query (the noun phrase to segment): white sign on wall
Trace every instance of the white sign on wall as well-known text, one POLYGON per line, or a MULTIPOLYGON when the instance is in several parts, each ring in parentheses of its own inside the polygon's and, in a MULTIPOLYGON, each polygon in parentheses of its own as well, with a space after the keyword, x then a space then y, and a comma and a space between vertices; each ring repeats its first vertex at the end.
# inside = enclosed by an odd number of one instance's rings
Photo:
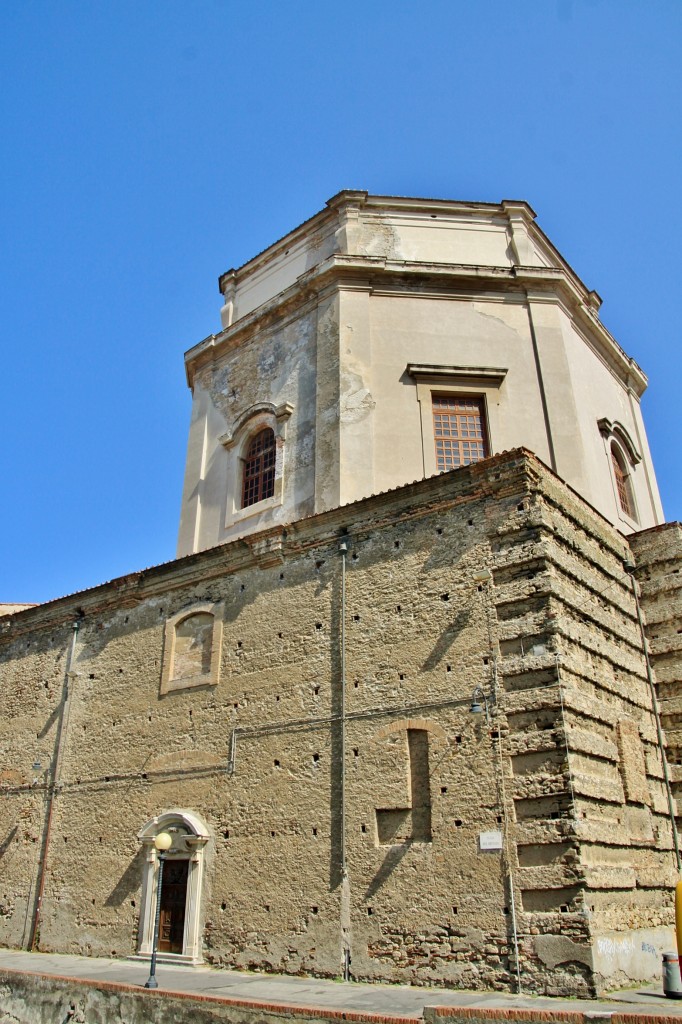
POLYGON ((487 831, 479 833, 479 847, 481 851, 487 850, 488 851, 501 850, 503 846, 502 835, 502 831, 487 831))

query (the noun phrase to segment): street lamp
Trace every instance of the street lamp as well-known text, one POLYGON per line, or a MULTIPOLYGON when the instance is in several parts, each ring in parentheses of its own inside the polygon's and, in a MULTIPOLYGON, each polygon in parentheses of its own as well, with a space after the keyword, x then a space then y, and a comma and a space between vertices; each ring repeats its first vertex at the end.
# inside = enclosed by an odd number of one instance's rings
POLYGON ((485 709, 486 722, 490 725, 490 714, 488 697, 480 686, 478 686, 474 689, 469 710, 471 714, 481 714, 485 709), (479 698, 483 699, 483 705, 481 705, 479 698))
POLYGON ((156 968, 161 902, 163 874, 164 864, 167 852, 172 847, 173 837, 167 832, 161 832, 154 838, 154 845, 158 855, 158 874, 154 925, 150 974, 144 987, 151 989, 158 988, 158 983, 155 976, 156 968))

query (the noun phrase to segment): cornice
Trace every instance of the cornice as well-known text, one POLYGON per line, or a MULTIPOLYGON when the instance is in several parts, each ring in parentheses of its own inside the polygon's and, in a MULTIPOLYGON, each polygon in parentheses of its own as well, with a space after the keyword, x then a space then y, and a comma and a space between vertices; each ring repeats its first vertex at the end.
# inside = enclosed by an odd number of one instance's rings
POLYGON ((486 385, 494 387, 500 387, 504 380, 508 371, 507 368, 428 364, 418 364, 408 363, 406 370, 407 374, 418 381, 430 382, 435 381, 447 381, 486 385))
MULTIPOLYGON (((565 259, 537 223, 535 210, 525 200, 505 199, 498 203, 384 195, 371 195, 365 190, 344 189, 329 199, 323 208, 237 268, 231 268, 219 276, 219 288, 222 293, 237 285, 240 279, 256 273, 260 267, 275 259, 284 251, 296 245, 303 238, 318 232, 326 222, 340 226, 347 212, 352 210, 371 217, 373 211, 382 216, 391 211, 403 216, 423 214, 437 217, 441 215, 472 217, 478 214, 487 218, 501 217, 508 222, 512 243, 517 242, 513 226, 520 225, 522 230, 549 259, 560 267, 573 281, 577 290, 588 296, 588 303, 598 310, 602 300, 597 293, 587 288, 575 271, 565 259)), ((518 259, 516 264, 523 265, 526 261, 518 259)))
POLYGON ((584 337, 588 334, 591 345, 622 382, 639 397, 646 388, 647 378, 634 360, 628 356, 598 318, 596 293, 588 291, 566 264, 560 267, 514 266, 493 266, 398 260, 377 256, 349 255, 337 253, 320 262, 303 274, 290 286, 216 335, 211 335, 185 354, 187 382, 191 388, 196 370, 255 333, 299 314, 305 306, 317 301, 322 290, 347 287, 365 289, 374 294, 407 294, 415 296, 453 298, 458 293, 471 299, 473 289, 488 293, 526 295, 532 302, 555 302, 559 300, 584 337), (420 290, 409 290, 410 282, 420 290))
POLYGON ((346 205, 363 206, 366 204, 370 194, 364 190, 357 190, 345 189, 340 191, 326 201, 325 206, 331 210, 337 210, 346 205))
MULTIPOLYGON (((518 268, 490 266, 482 267, 465 264, 448 264, 390 260, 384 257, 334 254, 299 277, 296 282, 219 333, 210 335, 184 353, 188 386, 192 386, 193 373, 200 365, 217 358, 226 350, 240 343, 250 335, 278 321, 284 322, 289 316, 299 315, 302 309, 319 298, 321 293, 339 286, 363 289, 379 294, 400 290, 400 279, 430 279, 471 287, 472 282, 514 283, 518 268)), ((442 291, 443 297, 450 297, 450 292, 442 291)), ((426 296, 432 293, 421 291, 426 296)))
POLYGON ((256 254, 243 264, 236 268, 230 268, 219 276, 218 281, 219 291, 223 294, 225 288, 238 283, 240 276, 244 276, 244 272, 253 273, 262 265, 270 261, 284 251, 297 243, 303 236, 316 231, 326 222, 334 222, 338 217, 338 208, 332 208, 328 206, 324 209, 318 212, 256 254))
POLYGON ((528 212, 531 217, 535 217, 535 213, 529 205, 524 200, 512 201, 505 200, 501 203, 493 203, 478 201, 466 201, 437 198, 392 196, 388 195, 368 195, 363 205, 365 209, 394 210, 402 212, 429 213, 469 214, 479 211, 488 215, 496 213, 505 214, 505 203, 511 203, 528 212))
POLYGON ((496 213, 502 216, 506 214, 505 204, 511 208, 525 211, 532 220, 536 215, 527 202, 520 200, 505 200, 502 204, 494 203, 463 201, 433 198, 420 198, 370 194, 363 190, 343 189, 326 201, 325 208, 319 211, 236 268, 230 268, 220 275, 218 280, 220 292, 224 294, 225 288, 237 283, 242 276, 256 272, 261 265, 270 261, 295 244, 304 236, 318 231, 326 223, 341 219, 345 211, 351 209, 384 213, 391 210, 401 213, 448 214, 453 215, 479 213, 489 216, 496 213))

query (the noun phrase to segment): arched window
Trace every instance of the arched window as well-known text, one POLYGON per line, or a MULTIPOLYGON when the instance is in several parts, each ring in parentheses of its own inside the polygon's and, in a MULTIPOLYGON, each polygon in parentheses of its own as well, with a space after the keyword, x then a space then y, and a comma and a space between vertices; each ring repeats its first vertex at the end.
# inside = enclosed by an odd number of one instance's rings
POLYGON ((629 517, 635 519, 635 514, 634 501, 632 492, 631 483, 625 460, 615 444, 611 444, 611 457, 619 504, 622 511, 629 517))
POLYGON ((243 468, 242 507, 245 508, 267 498, 273 496, 275 484, 276 445, 274 431, 268 427, 258 432, 252 439, 246 451, 243 468))
POLYGON ((225 529, 230 530, 254 515, 263 526, 272 521, 274 509, 284 503, 284 479, 287 424, 295 408, 288 401, 276 406, 271 403, 261 402, 244 409, 231 425, 231 429, 217 439, 226 451, 225 478, 226 488, 225 529))
POLYGON ((611 477, 616 507, 621 517, 636 522, 638 517, 634 484, 634 474, 637 466, 642 460, 642 456, 636 447, 625 426, 618 421, 603 417, 596 422, 605 442, 605 453, 611 477))

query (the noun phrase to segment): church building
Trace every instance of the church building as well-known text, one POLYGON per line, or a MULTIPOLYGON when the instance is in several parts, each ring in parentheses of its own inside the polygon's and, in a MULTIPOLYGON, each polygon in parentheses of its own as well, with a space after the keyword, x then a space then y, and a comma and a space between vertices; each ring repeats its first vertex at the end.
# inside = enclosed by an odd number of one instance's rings
POLYGON ((171 834, 161 890, 160 959, 301 974, 583 996, 657 976, 662 951, 673 947, 673 891, 680 867, 675 800, 682 781, 680 524, 665 524, 640 407, 647 377, 599 321, 600 302, 544 235, 526 202, 474 203, 379 196, 344 190, 308 221, 220 280, 222 326, 184 356, 192 410, 176 560, 43 605, 0 608, 0 665, 5 713, 0 724, 0 944, 31 949, 150 958, 159 875, 158 834, 171 834))

